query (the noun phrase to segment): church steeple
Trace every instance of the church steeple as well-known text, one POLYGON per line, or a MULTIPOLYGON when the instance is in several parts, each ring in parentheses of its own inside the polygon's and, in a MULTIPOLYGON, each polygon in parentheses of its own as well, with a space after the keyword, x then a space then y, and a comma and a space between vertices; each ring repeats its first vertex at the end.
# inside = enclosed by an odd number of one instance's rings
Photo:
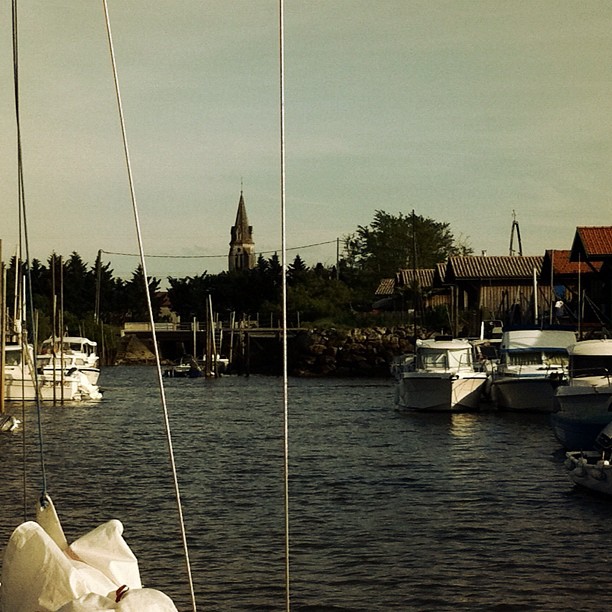
POLYGON ((254 268, 255 264, 254 242, 252 237, 253 229, 249 224, 242 189, 241 191, 235 223, 231 230, 230 250, 228 260, 230 272, 254 268))

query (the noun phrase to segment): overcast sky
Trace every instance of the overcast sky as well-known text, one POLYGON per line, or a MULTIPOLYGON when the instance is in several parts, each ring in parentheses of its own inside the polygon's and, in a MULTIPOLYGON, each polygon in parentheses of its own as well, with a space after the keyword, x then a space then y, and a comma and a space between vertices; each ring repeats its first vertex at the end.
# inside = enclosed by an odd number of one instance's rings
MULTIPOLYGON (((336 262, 336 240, 371 222, 377 208, 392 214, 412 212, 449 223, 455 235, 470 244, 476 253, 508 254, 513 211, 519 220, 524 254, 541 255, 548 248, 569 248, 577 225, 611 225, 612 163, 612 3, 607 0, 423 0, 290 0, 286 2, 286 77, 287 238, 289 247, 330 243, 297 251, 308 264, 336 262)), ((180 277, 226 270, 230 228, 234 221, 242 184, 257 253, 280 249, 278 0, 108 0, 145 249, 149 254, 207 258, 148 258, 148 274, 180 277)), ((54 251, 66 257, 75 250, 92 266, 98 250, 135 254, 137 248, 101 0, 19 0, 20 78, 25 190, 31 256, 44 260, 54 251)), ((5 260, 17 244, 16 146, 9 2, 0 7, 0 107, 0 230, 5 260)), ((117 276, 129 277, 139 261, 133 257, 104 255, 117 276)))

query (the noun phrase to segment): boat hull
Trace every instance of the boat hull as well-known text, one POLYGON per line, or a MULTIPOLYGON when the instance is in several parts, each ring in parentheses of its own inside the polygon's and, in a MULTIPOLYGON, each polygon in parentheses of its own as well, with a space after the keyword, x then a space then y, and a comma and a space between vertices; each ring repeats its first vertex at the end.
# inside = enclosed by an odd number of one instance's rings
POLYGON ((588 451, 586 452, 576 451, 566 453, 565 467, 567 468, 570 479, 573 483, 579 486, 605 495, 612 496, 612 466, 609 460, 603 460, 601 452, 595 451, 588 451))
POLYGON ((446 375, 439 375, 423 373, 405 373, 397 384, 396 407, 401 410, 434 411, 469 411, 478 409, 482 389, 486 379, 486 375, 461 377, 446 375))
MULTIPOLYGON (((78 382, 73 380, 65 380, 63 384, 59 381, 55 382, 49 381, 39 382, 39 396, 42 401, 54 401, 82 399, 81 393, 78 386, 78 382)), ((5 399, 9 401, 19 401, 23 400, 28 401, 37 399, 34 382, 32 379, 10 378, 5 378, 5 399)))
POLYGON ((594 446, 595 440, 600 431, 612 421, 612 385, 596 386, 578 385, 574 386, 560 387, 557 391, 555 399, 559 410, 551 415, 551 424, 556 437, 565 448, 570 450, 583 449, 591 450, 594 446))
MULTIPOLYGON (((85 375, 89 381, 91 385, 97 385, 101 371, 97 368, 89 367, 77 367, 78 371, 85 375)), ((55 380, 60 380, 62 376, 62 372, 60 368, 55 368, 48 366, 42 369, 44 376, 52 380, 55 376, 55 380)), ((70 369, 64 370, 63 377, 70 376, 70 369)))
POLYGON ((500 410, 552 413, 555 405, 555 391, 559 383, 548 378, 501 377, 493 380, 491 391, 492 399, 500 410))

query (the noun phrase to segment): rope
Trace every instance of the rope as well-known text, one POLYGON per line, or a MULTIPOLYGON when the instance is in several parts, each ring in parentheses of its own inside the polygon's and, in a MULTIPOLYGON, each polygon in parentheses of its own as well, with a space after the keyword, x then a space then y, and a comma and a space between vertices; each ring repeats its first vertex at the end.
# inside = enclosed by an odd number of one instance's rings
MULTIPOLYGON (((19 240, 21 245, 22 234, 25 247, 26 259, 27 292, 30 311, 30 321, 34 323, 34 315, 32 281, 30 261, 28 230, 25 200, 21 132, 19 90, 19 70, 17 0, 13 0, 12 5, 13 68, 14 84, 14 93, 18 166, 18 189, 20 232, 19 240)), ((47 495, 47 482, 44 455, 44 443, 42 427, 41 404, 37 370, 28 358, 28 365, 34 385, 35 393, 40 464, 41 470, 41 506, 47 495)), ((23 337, 24 331, 22 327, 21 336, 22 345, 27 338, 23 337)), ((25 499, 25 466, 24 468, 24 501, 25 499)), ((26 360, 22 358, 22 372, 25 365, 26 360)), ((19 292, 19 300, 21 300, 21 292, 19 292)), ((24 518, 26 513, 24 505, 24 518)))
POLYGON ((121 129, 125 160, 138 242, 141 267, 142 265, 144 287, 151 326, 158 381, 170 462, 171 466, 182 540, 184 550, 186 569, 188 577, 193 611, 197 609, 184 521, 183 516, 177 473, 173 449, 167 404, 165 395, 161 363, 155 329, 152 305, 147 280, 147 275, 145 257, 133 179, 122 105, 109 17, 107 0, 103 0, 103 4, 115 90, 121 129))
POLYGON ((285 527, 285 603, 287 612, 291 609, 290 592, 290 554, 289 489, 289 449, 288 426, 288 402, 287 341, 287 256, 286 233, 286 188, 285 165, 285 104, 284 81, 284 5, 283 0, 279 0, 279 70, 280 92, 280 177, 281 205, 282 271, 282 325, 283 379, 284 469, 284 505, 285 527))

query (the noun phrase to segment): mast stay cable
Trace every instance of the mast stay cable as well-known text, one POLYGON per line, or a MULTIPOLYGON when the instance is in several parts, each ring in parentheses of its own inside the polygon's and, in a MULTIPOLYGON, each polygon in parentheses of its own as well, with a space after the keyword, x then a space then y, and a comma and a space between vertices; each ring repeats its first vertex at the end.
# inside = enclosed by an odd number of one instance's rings
POLYGON ((290 538, 289 523, 289 447, 288 424, 288 397, 287 306, 287 255, 286 232, 286 192, 285 169, 285 130, 284 53, 284 0, 279 0, 279 67, 280 101, 280 174, 281 208, 281 252, 282 276, 282 325, 283 381, 284 469, 284 505, 285 527, 285 603, 287 612, 291 609, 290 592, 290 549, 289 542, 290 538))
POLYGON ((102 0, 103 4, 112 69, 125 159, 131 199, 143 276, 144 289, 151 326, 152 336, 156 365, 157 376, 164 421, 169 458, 171 466, 182 540, 186 567, 190 589, 192 609, 196 612, 196 601, 183 514, 171 433, 159 351, 155 329, 153 312, 147 279, 146 262, 132 172, 122 104, 115 58, 107 0, 102 0))

